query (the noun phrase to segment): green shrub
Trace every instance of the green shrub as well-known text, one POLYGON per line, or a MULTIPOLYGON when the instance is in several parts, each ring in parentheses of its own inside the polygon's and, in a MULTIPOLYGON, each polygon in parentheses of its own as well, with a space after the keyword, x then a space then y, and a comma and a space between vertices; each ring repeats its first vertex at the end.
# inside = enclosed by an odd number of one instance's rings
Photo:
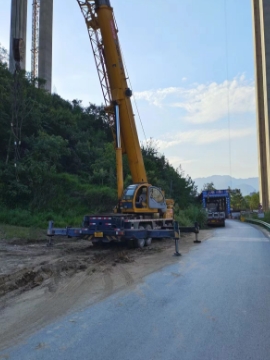
POLYGON ((56 227, 63 227, 70 226, 79 227, 81 226, 83 217, 87 212, 80 212, 77 210, 70 211, 66 214, 63 212, 62 214, 55 212, 50 211, 37 213, 38 212, 32 212, 22 209, 12 209, 2 208, 0 211, 0 223, 5 224, 26 227, 45 229, 48 227, 48 221, 53 220, 56 227))
POLYGON ((206 225, 207 215, 204 209, 200 206, 193 205, 189 205, 186 210, 180 210, 176 205, 175 214, 175 219, 179 222, 180 226, 193 226, 195 222, 198 222, 199 226, 202 228, 206 225))
POLYGON ((262 220, 270 224, 270 211, 266 211, 268 212, 265 212, 264 216, 264 220, 263 218, 262 220))

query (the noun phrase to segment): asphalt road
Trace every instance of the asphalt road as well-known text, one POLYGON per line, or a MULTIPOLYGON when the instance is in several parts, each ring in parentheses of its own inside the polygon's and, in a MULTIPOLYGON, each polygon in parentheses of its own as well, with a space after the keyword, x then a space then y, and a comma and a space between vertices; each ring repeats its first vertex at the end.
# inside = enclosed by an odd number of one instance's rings
POLYGON ((217 228, 213 233, 214 237, 196 247, 189 253, 179 258, 179 262, 145 278, 143 283, 111 296, 95 305, 61 319, 57 322, 48 326, 15 347, 0 352, 0 359, 37 360, 41 359, 74 360, 78 359, 109 360, 231 360, 270 360, 270 238, 251 225, 227 220, 226 228, 217 228))

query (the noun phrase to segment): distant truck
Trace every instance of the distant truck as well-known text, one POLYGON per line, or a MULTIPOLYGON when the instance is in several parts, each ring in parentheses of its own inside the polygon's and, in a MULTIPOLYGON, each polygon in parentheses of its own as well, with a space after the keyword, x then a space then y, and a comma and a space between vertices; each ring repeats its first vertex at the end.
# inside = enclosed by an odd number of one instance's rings
POLYGON ((225 219, 229 217, 230 211, 230 195, 228 190, 205 190, 200 194, 199 198, 204 208, 207 212, 207 225, 214 225, 225 226, 225 219))

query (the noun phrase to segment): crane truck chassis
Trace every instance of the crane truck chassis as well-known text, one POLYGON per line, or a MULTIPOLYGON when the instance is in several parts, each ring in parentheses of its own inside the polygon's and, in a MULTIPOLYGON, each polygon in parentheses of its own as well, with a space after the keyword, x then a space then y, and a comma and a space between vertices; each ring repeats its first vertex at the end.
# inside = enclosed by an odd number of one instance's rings
POLYGON ((53 220, 49 222, 49 226, 46 234, 51 237, 56 236, 60 236, 75 237, 92 241, 93 245, 100 243, 108 243, 112 241, 117 242, 126 242, 129 247, 137 247, 141 248, 150 245, 152 241, 152 238, 164 238, 179 239, 180 236, 178 222, 168 219, 130 219, 128 215, 112 213, 114 214, 92 215, 84 216, 83 223, 81 228, 65 227, 67 228, 54 228, 53 220))

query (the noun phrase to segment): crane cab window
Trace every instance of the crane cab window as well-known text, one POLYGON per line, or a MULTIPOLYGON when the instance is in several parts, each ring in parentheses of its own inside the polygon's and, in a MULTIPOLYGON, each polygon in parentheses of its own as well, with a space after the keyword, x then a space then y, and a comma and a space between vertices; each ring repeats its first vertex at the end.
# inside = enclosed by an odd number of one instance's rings
POLYGON ((164 203, 164 197, 161 191, 157 188, 152 187, 150 191, 150 198, 154 200, 158 203, 164 203))
POLYGON ((132 186, 132 185, 128 187, 127 188, 124 193, 123 198, 123 200, 132 200, 134 196, 135 191, 137 187, 136 186, 132 186))

